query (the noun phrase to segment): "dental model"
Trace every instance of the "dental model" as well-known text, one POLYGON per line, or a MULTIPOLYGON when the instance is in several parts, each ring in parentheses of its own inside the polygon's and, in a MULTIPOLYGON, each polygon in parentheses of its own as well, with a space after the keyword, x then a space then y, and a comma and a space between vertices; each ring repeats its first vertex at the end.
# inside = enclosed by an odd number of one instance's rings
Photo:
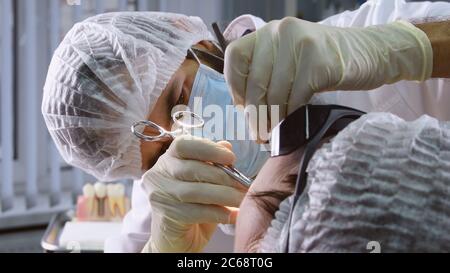
POLYGON ((99 217, 105 216, 105 200, 107 196, 107 189, 104 183, 97 182, 94 186, 95 192, 96 198, 97 196, 98 208, 97 213, 99 217))
POLYGON ((78 197, 76 211, 76 221, 121 221, 130 207, 130 200, 126 197, 124 184, 107 184, 98 182, 93 185, 91 184, 86 184, 83 188, 83 195, 78 197))
POLYGON ((125 187, 121 184, 110 184, 108 185, 107 186, 107 190, 109 209, 112 217, 116 217, 116 208, 117 208, 119 216, 122 217, 125 215, 125 187))
POLYGON ((83 187, 82 192, 83 190, 83 195, 86 200, 85 199, 86 204, 86 208, 88 212, 93 212, 95 208, 95 190, 93 185, 91 184, 87 184, 83 187))

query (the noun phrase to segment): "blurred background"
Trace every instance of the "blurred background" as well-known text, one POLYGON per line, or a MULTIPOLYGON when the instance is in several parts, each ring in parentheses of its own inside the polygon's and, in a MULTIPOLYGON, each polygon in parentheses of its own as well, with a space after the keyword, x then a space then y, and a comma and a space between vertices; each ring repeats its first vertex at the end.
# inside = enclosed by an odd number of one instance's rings
MULTIPOLYGON (((62 161, 47 132, 40 111, 42 90, 52 53, 66 33, 75 23, 95 14, 114 11, 160 11, 180 13, 199 16, 209 25, 216 21, 225 24, 241 14, 249 13, 260 17, 267 21, 288 16, 295 16, 312 21, 317 21, 348 9, 354 9, 366 1, 350 0, 333 1, 326 0, 145 0, 0 0, 0 141, 0 252, 41 252, 39 242, 50 219, 55 213, 69 209, 73 207, 84 183, 95 182, 94 178, 68 165, 62 161)), ((119 181, 126 185, 131 185, 130 181, 119 181)))

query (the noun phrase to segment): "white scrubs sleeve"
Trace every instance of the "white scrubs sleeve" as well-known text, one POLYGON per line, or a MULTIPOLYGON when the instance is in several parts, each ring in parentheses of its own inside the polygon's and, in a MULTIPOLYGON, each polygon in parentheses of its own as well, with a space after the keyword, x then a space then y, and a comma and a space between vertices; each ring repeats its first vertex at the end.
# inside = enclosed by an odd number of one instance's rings
MULTIPOLYGON (((336 91, 317 94, 312 98, 311 103, 322 104, 337 104, 356 108, 368 112, 389 112, 409 121, 414 120, 425 114, 432 116, 440 120, 450 120, 450 107, 448 107, 450 100, 450 79, 431 79, 424 82, 402 81, 389 85, 385 85, 370 91, 336 91)), ((326 19, 319 23, 341 27, 362 27, 389 23, 398 20, 405 20, 413 22, 419 22, 446 18, 450 19, 450 3, 444 2, 407 2, 403 0, 369 0, 358 9, 354 11, 347 11, 326 19)))

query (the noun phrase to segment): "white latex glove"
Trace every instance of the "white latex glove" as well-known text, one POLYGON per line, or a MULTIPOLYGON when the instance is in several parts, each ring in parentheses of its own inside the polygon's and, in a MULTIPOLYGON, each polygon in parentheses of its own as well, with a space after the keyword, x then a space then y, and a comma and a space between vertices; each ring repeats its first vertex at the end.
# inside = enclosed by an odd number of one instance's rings
MULTIPOLYGON (((308 102, 315 92, 335 90, 368 90, 401 80, 414 80, 423 81, 431 76, 432 68, 432 51, 431 44, 425 33, 407 22, 399 21, 390 24, 363 28, 341 28, 328 26, 289 17, 281 20, 270 22, 262 28, 231 43, 226 51, 224 73, 236 105, 280 105, 280 120, 308 102)), ((251 132, 255 137, 258 129, 256 119, 250 119, 251 132)), ((278 124, 271 124, 270 110, 268 114, 267 127, 259 130, 271 129, 278 124)))
POLYGON ((220 169, 204 162, 212 162, 231 166, 235 162, 235 157, 231 150, 231 144, 227 142, 215 143, 209 140, 188 136, 183 136, 174 140, 165 154, 161 156, 155 165, 143 176, 142 184, 145 191, 149 194, 152 211, 151 238, 142 252, 201 252, 208 242, 215 231, 218 223, 227 224, 235 224, 238 210, 233 208, 238 208, 245 194, 246 189, 220 169))

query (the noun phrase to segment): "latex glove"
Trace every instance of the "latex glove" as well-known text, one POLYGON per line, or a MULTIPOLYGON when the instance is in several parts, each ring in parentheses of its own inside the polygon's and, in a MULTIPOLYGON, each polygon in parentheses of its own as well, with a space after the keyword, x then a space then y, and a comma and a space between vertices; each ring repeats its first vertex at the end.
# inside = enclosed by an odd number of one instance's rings
POLYGON ((142 184, 145 191, 149 194, 152 211, 151 236, 143 252, 201 252, 215 231, 218 223, 227 224, 234 224, 237 216, 237 209, 231 208, 238 208, 245 194, 246 189, 220 169, 204 162, 212 162, 227 165, 233 165, 235 157, 231 150, 231 145, 227 142, 215 143, 209 140, 188 136, 183 136, 174 140, 165 154, 161 156, 155 165, 142 177, 142 184))
MULTIPOLYGON (((231 43, 226 51, 224 73, 236 105, 280 105, 280 120, 308 102, 315 92, 334 90, 368 90, 401 80, 414 80, 423 81, 431 76, 432 68, 432 50, 430 41, 424 33, 410 23, 399 21, 390 24, 363 28, 342 28, 323 25, 289 17, 282 20, 270 22, 262 28, 231 43)), ((277 125, 271 120, 270 111, 267 111, 267 122, 262 121, 261 133, 277 125)), ((256 118, 250 120, 251 133, 256 137, 258 129, 256 118)))

